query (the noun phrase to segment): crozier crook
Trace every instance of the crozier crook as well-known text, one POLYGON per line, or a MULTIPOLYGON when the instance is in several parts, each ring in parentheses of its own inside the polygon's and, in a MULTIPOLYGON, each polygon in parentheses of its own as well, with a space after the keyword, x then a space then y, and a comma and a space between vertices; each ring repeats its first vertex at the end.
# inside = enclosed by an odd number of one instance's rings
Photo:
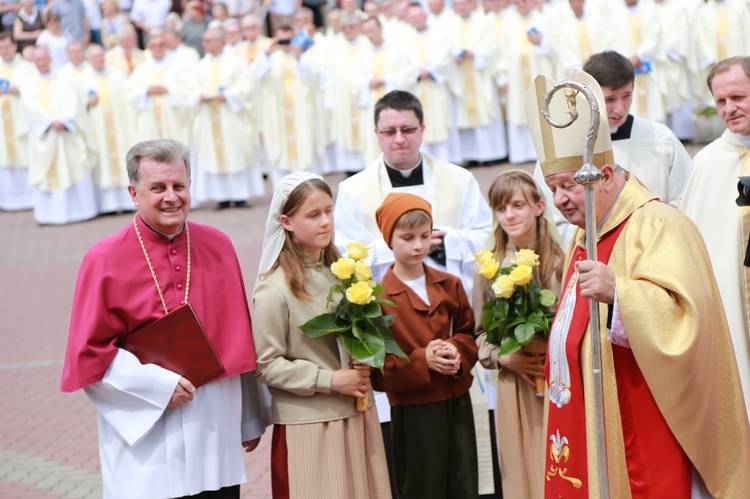
MULTIPOLYGON (((575 182, 585 186, 585 216, 586 248, 588 259, 597 261, 596 218, 593 185, 604 179, 604 173, 593 163, 593 155, 599 127, 600 111, 598 102, 592 91, 583 84, 573 81, 563 81, 553 86, 546 94, 543 102, 542 113, 547 122, 552 126, 558 128, 566 128, 575 122, 580 116, 576 108, 576 99, 579 91, 584 95, 590 107, 590 121, 583 156, 583 165, 574 175, 575 182), (549 105, 555 93, 562 88, 573 89, 565 92, 570 119, 564 123, 558 123, 550 116, 549 105)), ((590 299, 590 336, 592 352, 594 409, 595 414, 597 459, 599 481, 599 498, 608 499, 609 495, 603 398, 600 321, 599 304, 594 299, 590 299)))

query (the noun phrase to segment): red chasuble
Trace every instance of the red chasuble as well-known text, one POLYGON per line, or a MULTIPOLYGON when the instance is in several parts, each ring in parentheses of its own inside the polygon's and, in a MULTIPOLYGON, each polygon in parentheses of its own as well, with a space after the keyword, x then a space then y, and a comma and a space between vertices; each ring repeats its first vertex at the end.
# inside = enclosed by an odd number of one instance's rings
MULTIPOLYGON (((78 277, 61 388, 65 392, 71 392, 100 381, 117 353, 116 340, 164 316, 164 310, 132 223, 118 233, 96 244, 85 256, 78 277)), ((230 239, 223 233, 211 227, 189 222, 191 245, 191 264, 189 301, 193 307, 226 371, 224 377, 254 370, 256 365, 249 310, 240 266, 230 239)), ((139 227, 169 311, 173 311, 183 304, 187 282, 187 243, 184 229, 171 243, 168 238, 151 230, 138 218, 139 227)))
MULTIPOLYGON (((554 324, 552 335, 568 333, 564 347, 568 371, 551 365, 559 361, 559 357, 548 353, 545 368, 550 390, 549 413, 546 432, 548 449, 545 470, 545 498, 589 498, 588 475, 587 438, 595 439, 595 429, 586 427, 585 403, 581 373, 581 347, 590 319, 589 299, 581 298, 575 262, 586 259, 586 249, 576 246, 566 274, 563 299, 555 321, 565 321, 568 310, 561 310, 568 304, 573 310, 566 332, 564 326, 555 331, 554 324), (574 286, 575 303, 571 305, 570 300, 574 286)), ((660 412, 630 349, 612 345, 628 474, 632 497, 690 497, 690 464, 660 412)), ((627 223, 627 218, 619 226, 603 236, 597 244, 597 255, 600 262, 607 263, 620 233, 627 223)), ((611 420, 605 413, 605 422, 611 420)))

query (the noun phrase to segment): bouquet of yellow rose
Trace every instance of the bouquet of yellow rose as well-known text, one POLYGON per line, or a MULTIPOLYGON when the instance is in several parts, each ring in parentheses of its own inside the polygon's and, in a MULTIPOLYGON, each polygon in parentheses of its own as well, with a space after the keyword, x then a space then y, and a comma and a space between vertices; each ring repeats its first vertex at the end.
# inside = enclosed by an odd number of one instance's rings
POLYGON ((370 266, 364 261, 368 256, 367 247, 364 243, 349 243, 347 250, 347 257, 342 257, 331 265, 331 271, 342 283, 333 285, 328 293, 327 304, 332 303, 334 293, 340 293, 342 297, 335 311, 314 317, 300 327, 307 336, 313 338, 335 333, 341 339, 344 347, 351 357, 362 363, 382 370, 386 354, 391 353, 403 358, 407 357, 395 340, 390 329, 395 315, 382 316, 381 304, 396 306, 391 301, 377 298, 384 290, 381 284, 373 282, 370 266))
POLYGON ((551 322, 555 314, 547 309, 557 302, 557 297, 550 289, 544 289, 532 280, 534 267, 540 266, 539 257, 533 250, 523 249, 516 252, 514 265, 501 268, 490 250, 481 250, 474 256, 480 264, 479 273, 488 279, 495 298, 483 305, 482 325, 487 334, 487 339, 490 343, 501 346, 499 355, 509 355, 530 344, 536 334, 546 339, 549 335, 551 322))

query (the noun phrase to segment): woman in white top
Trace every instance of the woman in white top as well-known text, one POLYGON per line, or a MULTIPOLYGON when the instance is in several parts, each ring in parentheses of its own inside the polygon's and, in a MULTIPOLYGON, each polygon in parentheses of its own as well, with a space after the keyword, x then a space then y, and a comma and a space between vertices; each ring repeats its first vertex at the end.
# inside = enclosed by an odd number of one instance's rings
POLYGON ((69 41, 61 30, 60 19, 58 15, 53 13, 48 13, 45 28, 40 34, 36 42, 36 46, 47 46, 55 69, 59 69, 68 62, 68 57, 66 49, 69 41))

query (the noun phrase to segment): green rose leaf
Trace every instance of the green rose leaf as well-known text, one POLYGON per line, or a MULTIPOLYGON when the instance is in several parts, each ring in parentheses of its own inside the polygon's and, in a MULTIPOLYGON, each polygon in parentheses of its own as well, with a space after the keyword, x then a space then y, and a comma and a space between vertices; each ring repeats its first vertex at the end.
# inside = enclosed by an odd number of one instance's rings
POLYGON ((514 331, 514 335, 519 344, 524 346, 529 344, 533 338, 535 334, 535 329, 533 325, 528 323, 524 323, 516 327, 514 331))
POLYGON ((516 352, 520 350, 521 346, 515 338, 511 337, 504 337, 500 345, 500 355, 509 355, 516 352))
POLYGON ((540 292, 540 297, 539 302, 542 306, 546 307, 550 307, 556 303, 558 299, 556 295, 552 291, 548 289, 542 289, 540 292))
POLYGON ((363 339, 342 335, 342 341, 346 350, 349 352, 352 357, 362 363, 382 370, 384 364, 385 354, 385 343, 377 328, 373 328, 376 334, 367 334, 363 339))
POLYGON ((349 328, 345 325, 341 325, 336 322, 336 313, 325 313, 311 319, 299 327, 308 337, 314 338, 333 333, 341 333, 349 328))

